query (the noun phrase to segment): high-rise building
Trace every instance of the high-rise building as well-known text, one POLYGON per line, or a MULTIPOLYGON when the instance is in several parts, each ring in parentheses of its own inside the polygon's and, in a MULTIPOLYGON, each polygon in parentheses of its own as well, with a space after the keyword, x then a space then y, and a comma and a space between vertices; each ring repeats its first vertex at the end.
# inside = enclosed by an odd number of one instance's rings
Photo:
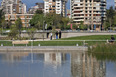
POLYGON ((61 14, 64 18, 66 15, 66 6, 67 0, 44 0, 44 13, 52 13, 61 14))
POLYGON ((90 29, 94 29, 97 28, 102 29, 103 20, 105 20, 106 14, 106 0, 71 0, 70 3, 71 1, 70 5, 71 4, 70 8, 72 9, 70 9, 71 13, 71 18, 72 18, 74 23, 79 24, 80 24, 81 21, 83 21, 85 25, 89 25, 87 26, 92 28, 90 29))
POLYGON ((26 5, 21 2, 23 1, 19 0, 3 0, 1 3, 1 10, 2 8, 6 15, 7 14, 25 14, 26 12, 26 5))

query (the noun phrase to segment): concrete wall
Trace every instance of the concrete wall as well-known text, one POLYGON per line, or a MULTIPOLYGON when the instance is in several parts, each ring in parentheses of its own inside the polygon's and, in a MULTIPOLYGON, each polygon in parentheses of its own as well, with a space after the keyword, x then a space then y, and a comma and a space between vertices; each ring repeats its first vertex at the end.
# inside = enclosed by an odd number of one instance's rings
MULTIPOLYGON (((97 33, 93 32, 95 33, 89 32, 62 32, 62 38, 74 37, 81 36, 95 35, 116 35, 116 33, 112 33, 108 32, 110 33, 106 32, 95 32, 97 33)), ((49 39, 50 33, 44 32, 37 32, 35 33, 34 34, 34 38, 43 38, 43 34, 45 39, 46 37, 47 39, 47 35, 49 39)), ((21 36, 24 37, 29 37, 29 34, 27 33, 22 33, 21 36)), ((54 35, 53 33, 53 37, 54 39, 54 35)))

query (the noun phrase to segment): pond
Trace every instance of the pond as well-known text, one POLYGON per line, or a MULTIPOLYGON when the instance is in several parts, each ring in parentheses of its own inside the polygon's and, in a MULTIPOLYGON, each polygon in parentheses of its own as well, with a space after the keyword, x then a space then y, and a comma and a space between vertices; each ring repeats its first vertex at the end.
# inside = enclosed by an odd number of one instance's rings
POLYGON ((65 52, 56 52, 49 51, 45 52, 32 52, 34 53, 26 52, 1 52, 0 55, 0 77, 115 77, 116 75, 116 61, 114 60, 101 59, 103 60, 98 59, 94 56, 91 55, 93 54, 90 54, 82 52, 75 51, 65 52))

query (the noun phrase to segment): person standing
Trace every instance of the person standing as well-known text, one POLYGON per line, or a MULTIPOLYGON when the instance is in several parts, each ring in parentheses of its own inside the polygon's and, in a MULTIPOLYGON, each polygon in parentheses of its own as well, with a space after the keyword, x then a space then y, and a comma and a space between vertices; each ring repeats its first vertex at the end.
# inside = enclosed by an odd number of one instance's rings
POLYGON ((59 39, 61 39, 61 31, 59 31, 59 39))
POLYGON ((56 33, 56 39, 58 39, 58 31, 56 31, 55 35, 56 33))
POLYGON ((50 40, 52 40, 52 31, 50 35, 50 40))

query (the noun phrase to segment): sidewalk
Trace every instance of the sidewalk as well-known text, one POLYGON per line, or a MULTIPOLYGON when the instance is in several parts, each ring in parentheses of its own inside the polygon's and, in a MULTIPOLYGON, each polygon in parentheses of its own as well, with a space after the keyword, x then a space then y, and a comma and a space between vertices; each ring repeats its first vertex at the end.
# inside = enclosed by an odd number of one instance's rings
MULTIPOLYGON (((46 39, 37 39, 35 40, 42 41, 50 41, 50 39, 48 38, 46 39)), ((51 41, 56 39, 57 38, 52 38, 52 40, 51 41)))
POLYGON ((0 52, 7 51, 5 52, 10 51, 37 51, 35 52, 42 51, 47 51, 60 50, 60 51, 64 50, 69 51, 73 50, 80 51, 87 51, 88 49, 88 47, 84 46, 4 46, 0 47, 0 52))

